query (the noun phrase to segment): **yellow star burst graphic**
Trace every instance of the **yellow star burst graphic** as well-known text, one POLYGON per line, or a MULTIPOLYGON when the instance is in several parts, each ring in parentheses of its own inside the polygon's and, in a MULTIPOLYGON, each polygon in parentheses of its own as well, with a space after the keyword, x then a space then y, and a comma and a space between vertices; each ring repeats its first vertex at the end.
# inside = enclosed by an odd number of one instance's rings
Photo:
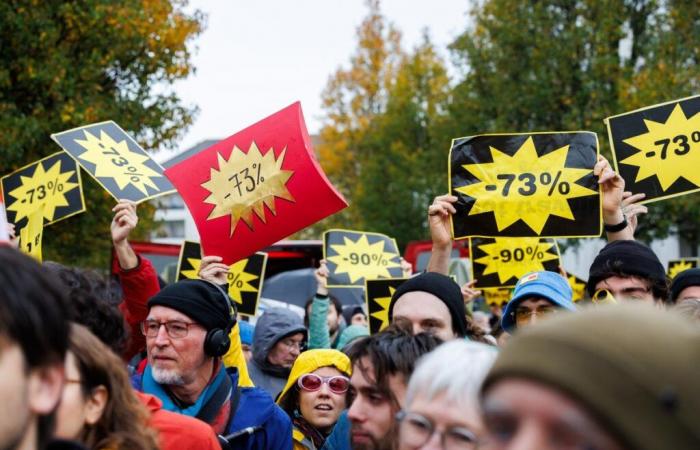
POLYGON ((61 161, 57 161, 48 170, 44 170, 43 164, 39 163, 32 177, 21 176, 21 185, 7 194, 16 199, 7 209, 16 213, 15 221, 18 222, 42 207, 44 217, 48 222, 53 221, 56 208, 70 205, 64 196, 70 191, 78 187, 78 183, 68 181, 76 172, 72 170, 64 173, 61 172, 61 161))
POLYGON ((700 114, 696 114, 687 119, 679 103, 677 104, 665 123, 661 123, 650 120, 643 120, 649 132, 623 140, 640 151, 619 162, 624 164, 638 166, 639 170, 635 180, 637 182, 655 175, 664 191, 668 188, 681 177, 700 187, 700 130, 700 114))
POLYGON ((258 276, 245 272, 245 268, 248 262, 248 259, 244 259, 231 265, 227 276, 229 284, 229 294, 234 301, 239 304, 243 304, 242 297, 242 292, 259 292, 256 288, 248 283, 259 278, 258 276))
POLYGON ((392 252, 386 252, 384 248, 385 241, 381 240, 373 244, 369 244, 367 236, 363 233, 356 242, 344 235, 344 244, 335 244, 329 245, 338 255, 327 257, 328 261, 332 262, 338 266, 334 271, 335 275, 348 274, 351 283, 363 279, 391 278, 391 275, 388 269, 400 266, 398 262, 394 261, 398 256, 392 252))
POLYGON ((497 274, 502 285, 512 277, 519 278, 529 272, 545 270, 543 263, 558 258, 556 254, 547 253, 549 249, 553 247, 553 242, 540 241, 540 238, 496 238, 495 242, 479 246, 487 255, 475 260, 475 262, 485 265, 484 275, 497 274))
POLYGON ((150 178, 162 176, 143 163, 151 159, 146 155, 130 151, 126 140, 116 141, 108 134, 101 130, 99 138, 85 130, 85 140, 75 140, 87 151, 79 155, 79 158, 95 165, 95 177, 102 178, 113 178, 119 189, 123 189, 130 184, 144 194, 149 195, 146 186, 158 191, 158 188, 150 178))
POLYGON ((272 148, 263 156, 254 141, 246 154, 235 145, 228 161, 217 153, 218 169, 212 168, 210 172, 210 179, 201 185, 211 193, 204 202, 215 205, 207 219, 210 220, 231 215, 231 229, 230 234, 232 235, 241 218, 252 231, 254 212, 263 223, 266 223, 265 206, 275 215, 275 197, 294 202, 294 198, 288 190, 286 184, 294 172, 282 169, 286 149, 281 152, 280 156, 276 159, 272 148))
POLYGON ((484 288, 482 291, 487 304, 492 305, 500 306, 506 303, 510 300, 511 296, 511 290, 502 288, 484 288))
POLYGON ((578 282, 577 278, 573 275, 569 275, 567 279, 569 284, 572 289, 573 294, 572 301, 576 302, 583 299, 585 295, 586 284, 578 282))
POLYGON ((370 316, 379 319, 381 322, 381 324, 378 331, 380 331, 387 327, 389 323, 388 311, 390 302, 396 290, 395 288, 389 286, 389 297, 383 297, 375 298, 374 302, 382 308, 381 310, 371 313, 370 316))
POLYGON ((679 261, 669 268, 669 278, 673 278, 677 275, 685 270, 693 268, 693 264, 691 262, 687 261, 679 261))
POLYGON ((186 258, 192 269, 188 270, 182 270, 181 273, 183 276, 189 279, 197 279, 199 278, 198 274, 200 269, 201 264, 201 260, 196 258, 186 258))
POLYGON ((565 164, 569 148, 568 145, 542 156, 537 155, 532 137, 529 137, 512 157, 490 146, 493 163, 465 164, 464 168, 481 181, 455 189, 460 192, 476 199, 468 215, 474 215, 490 212, 494 213, 498 230, 501 231, 521 219, 534 231, 540 234, 550 215, 575 220, 567 199, 598 194, 598 192, 576 184, 579 179, 592 173, 592 169, 568 168, 565 164))

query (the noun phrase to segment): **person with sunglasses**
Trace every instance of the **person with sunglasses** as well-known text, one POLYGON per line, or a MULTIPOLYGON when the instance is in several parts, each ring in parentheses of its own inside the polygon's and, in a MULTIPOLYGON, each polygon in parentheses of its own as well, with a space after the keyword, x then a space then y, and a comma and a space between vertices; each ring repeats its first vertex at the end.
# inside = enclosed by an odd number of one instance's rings
POLYGON ((512 298, 505 307, 501 321, 501 325, 504 330, 511 334, 519 328, 533 324, 560 311, 575 311, 576 309, 572 301, 572 290, 567 280, 558 273, 546 271, 528 273, 519 279, 514 289, 512 298))
POLYGON ((481 385, 497 356, 497 351, 494 347, 479 343, 460 340, 454 340, 440 346, 420 359, 408 385, 403 409, 396 416, 399 434, 398 450, 427 450, 431 449, 454 450, 471 450, 476 449, 483 435, 483 426, 478 406, 478 395, 481 385))
POLYGON ((350 359, 340 351, 328 349, 315 349, 304 352, 296 359, 286 384, 278 398, 277 403, 289 415, 294 427, 292 435, 295 450, 313 450, 320 449, 335 425, 341 413, 347 407, 347 393, 350 385, 351 365, 350 359))

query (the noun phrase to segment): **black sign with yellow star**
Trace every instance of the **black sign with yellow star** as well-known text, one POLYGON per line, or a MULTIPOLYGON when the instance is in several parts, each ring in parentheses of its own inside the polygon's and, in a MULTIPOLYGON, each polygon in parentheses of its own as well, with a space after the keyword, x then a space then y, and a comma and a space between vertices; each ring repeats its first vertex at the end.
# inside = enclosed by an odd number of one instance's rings
POLYGON ((25 166, 1 178, 8 222, 15 224, 17 235, 27 223, 28 217, 33 213, 41 209, 44 217, 44 225, 51 224, 85 211, 82 185, 79 168, 74 160, 64 152, 59 152, 25 166))
POLYGON ((382 279, 365 280, 365 292, 366 310, 368 311, 369 329, 370 334, 375 334, 387 327, 390 321, 388 314, 388 310, 391 299, 396 289, 407 279, 403 278, 386 278, 382 279))
POLYGON ((512 288, 482 288, 482 294, 486 303, 490 305, 501 306, 507 304, 510 299, 512 295, 512 288))
POLYGON ((113 120, 75 128, 50 136, 68 153, 101 185, 117 200, 126 199, 138 203, 176 191, 171 183, 163 174, 163 168, 156 162, 121 128, 113 120))
POLYGON ((682 272, 689 269, 696 268, 699 266, 700 260, 699 258, 685 258, 681 259, 669 260, 667 272, 669 278, 672 279, 677 275, 682 272))
POLYGON ((617 170, 625 181, 625 189, 634 193, 645 193, 644 202, 655 201, 693 192, 700 191, 700 120, 700 95, 647 107, 605 119, 617 170))
POLYGON ((450 193, 458 197, 455 207, 458 211, 451 217, 454 239, 461 239, 471 236, 494 237, 576 237, 599 236, 602 232, 601 209, 599 186, 592 170, 597 160, 598 142, 594 132, 553 132, 521 134, 493 134, 453 139, 449 162, 450 193))
POLYGON ((365 280, 398 277, 402 276, 399 251, 395 240, 383 234, 348 230, 333 229, 325 232, 323 251, 329 269, 328 286, 348 288, 362 286, 365 280))
POLYGON ((580 301, 586 298, 586 281, 572 274, 567 274, 567 280, 572 290, 572 301, 576 302, 580 301))
MULTIPOLYGON (((239 314, 255 317, 257 311, 257 307, 262 289, 267 259, 267 253, 258 252, 246 259, 241 260, 231 265, 227 276, 229 285, 228 294, 235 303, 239 314)), ((199 242, 185 241, 181 249, 178 265, 177 280, 188 279, 197 279, 201 263, 201 248, 199 242)))
POLYGON ((472 278, 477 280, 476 288, 512 287, 516 284, 519 278, 530 272, 546 270, 558 272, 560 264, 559 250, 556 241, 550 238, 469 238, 472 267, 472 278))

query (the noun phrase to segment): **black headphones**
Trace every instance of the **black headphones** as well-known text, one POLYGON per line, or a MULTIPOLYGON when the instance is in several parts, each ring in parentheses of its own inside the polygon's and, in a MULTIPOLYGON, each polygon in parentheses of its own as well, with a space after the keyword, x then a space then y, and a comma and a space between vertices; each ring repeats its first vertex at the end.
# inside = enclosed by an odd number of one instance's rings
POLYGON ((226 309, 229 313, 229 320, 225 329, 219 328, 214 328, 207 331, 204 342, 204 351, 206 355, 217 358, 226 354, 230 346, 230 333, 236 322, 236 314, 237 312, 235 303, 225 291, 218 285, 207 280, 201 280, 216 288, 220 292, 225 304, 226 309))

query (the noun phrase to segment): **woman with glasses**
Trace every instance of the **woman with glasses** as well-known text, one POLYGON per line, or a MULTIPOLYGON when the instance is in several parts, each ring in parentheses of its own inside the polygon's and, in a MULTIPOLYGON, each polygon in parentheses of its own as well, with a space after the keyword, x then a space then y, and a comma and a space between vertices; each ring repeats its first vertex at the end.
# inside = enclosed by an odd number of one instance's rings
POLYGON ((126 368, 121 360, 85 327, 73 323, 71 327, 69 347, 65 367, 66 379, 60 405, 57 412, 55 437, 79 441, 88 448, 94 450, 102 449, 119 450, 156 450, 158 446, 156 434, 147 426, 149 414, 139 401, 131 387, 126 368))
POLYGON ((317 349, 304 352, 295 361, 285 387, 279 395, 277 403, 290 417, 293 422, 293 438, 295 450, 316 450, 321 448, 337 421, 341 413, 347 407, 347 393, 350 383, 351 363, 348 357, 340 351, 328 349, 317 349))
POLYGON ((483 433, 483 427, 478 407, 478 393, 482 383, 497 355, 497 351, 493 347, 478 343, 459 340, 453 340, 440 346, 435 350, 421 358, 409 382, 406 393, 404 407, 397 415, 399 437, 398 450, 426 450, 430 449, 453 450, 471 450, 477 448, 483 433))

